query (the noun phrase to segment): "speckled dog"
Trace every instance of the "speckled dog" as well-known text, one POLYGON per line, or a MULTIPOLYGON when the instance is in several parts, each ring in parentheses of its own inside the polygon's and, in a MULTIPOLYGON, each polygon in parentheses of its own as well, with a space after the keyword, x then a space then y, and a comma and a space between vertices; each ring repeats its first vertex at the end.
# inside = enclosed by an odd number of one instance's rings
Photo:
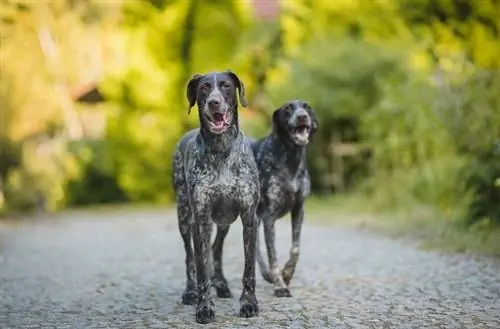
POLYGON ((173 181, 177 202, 178 223, 186 254, 186 269, 187 283, 182 298, 184 304, 196 304, 196 322, 201 323, 209 323, 215 319, 215 308, 211 293, 211 284, 215 287, 219 297, 230 298, 232 295, 222 269, 222 253, 223 243, 231 225, 239 215, 242 221, 245 263, 242 282, 243 290, 240 299, 240 317, 257 317, 259 310, 255 292, 255 257, 258 222, 256 212, 260 196, 260 191, 257 166, 250 147, 239 128, 237 90, 241 106, 246 107, 244 86, 236 74, 230 71, 202 75, 198 73, 192 77, 187 86, 187 96, 189 103, 189 112, 194 105, 198 104, 200 128, 191 130, 182 137, 177 146, 173 159, 173 181), (213 222, 217 227, 217 233, 212 248, 214 272, 210 274, 210 241, 213 222), (191 242, 194 244, 194 254, 191 242))
POLYGON ((263 225, 270 269, 263 258, 257 242, 257 259, 263 278, 274 285, 274 292, 277 297, 290 297, 289 284, 293 276, 299 256, 301 228, 304 216, 304 202, 310 192, 310 180, 306 162, 306 146, 318 128, 318 124, 314 112, 306 101, 294 100, 284 104, 272 114, 273 130, 270 135, 258 141, 250 140, 259 170, 261 190, 261 197, 257 212, 260 221, 263 225), (281 272, 278 264, 275 245, 275 221, 288 213, 291 213, 292 231, 292 245, 289 259, 281 272))

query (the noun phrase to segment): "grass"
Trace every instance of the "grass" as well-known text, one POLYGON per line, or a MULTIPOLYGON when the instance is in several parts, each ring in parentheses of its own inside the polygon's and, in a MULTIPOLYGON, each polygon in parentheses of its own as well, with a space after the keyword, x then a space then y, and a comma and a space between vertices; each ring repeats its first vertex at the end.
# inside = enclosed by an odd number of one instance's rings
POLYGON ((400 238, 410 238, 418 242, 423 249, 430 250, 440 250, 444 252, 465 253, 474 255, 500 257, 500 227, 493 226, 489 223, 484 222, 468 228, 462 224, 449 219, 428 207, 411 205, 406 207, 401 206, 396 209, 383 211, 375 210, 370 200, 357 196, 322 198, 310 198, 306 205, 306 211, 310 213, 315 220, 335 225, 349 226, 353 228, 369 230, 400 238))

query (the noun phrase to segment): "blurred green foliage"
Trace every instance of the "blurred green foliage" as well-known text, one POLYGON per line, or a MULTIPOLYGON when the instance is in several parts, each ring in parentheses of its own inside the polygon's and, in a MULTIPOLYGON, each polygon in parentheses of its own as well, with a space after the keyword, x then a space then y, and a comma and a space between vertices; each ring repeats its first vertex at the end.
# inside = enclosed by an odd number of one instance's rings
MULTIPOLYGON (((2 73, 0 156, 2 189, 6 199, 0 209, 33 208, 42 194, 50 210, 67 206, 112 202, 144 202, 167 203, 173 201, 170 166, 172 152, 180 135, 197 124, 197 114, 186 115, 185 85, 190 76, 197 72, 231 69, 239 74, 245 83, 250 106, 241 110, 244 133, 259 137, 269 132, 271 112, 285 100, 301 98, 308 101, 316 111, 320 122, 320 129, 308 155, 315 193, 333 193, 326 181, 331 172, 332 157, 329 151, 334 133, 339 131, 343 142, 367 145, 369 152, 345 160, 346 191, 366 194, 377 207, 384 209, 419 204, 431 206, 458 223, 470 224, 487 221, 500 224, 500 72, 500 2, 492 0, 477 1, 447 0, 396 0, 384 2, 352 1, 280 1, 281 11, 275 20, 262 22, 252 13, 252 2, 233 0, 204 1, 160 0, 115 2, 116 16, 98 1, 72 1, 60 0, 49 6, 53 18, 50 26, 57 38, 66 63, 63 68, 70 82, 83 75, 87 64, 73 60, 75 45, 65 41, 98 27, 112 35, 117 51, 126 54, 123 65, 106 65, 99 86, 108 101, 91 110, 101 115, 106 123, 103 133, 73 142, 61 136, 64 120, 57 101, 57 91, 36 40, 39 12, 33 4, 2 3, 2 73), (36 144, 26 142, 26 135, 47 134, 54 151, 42 161, 37 159, 36 144), (30 82, 33 88, 22 88, 30 82)), ((93 47, 89 45, 79 50, 83 52, 93 47)))
POLYGON ((127 69, 114 74, 110 74, 102 85, 102 90, 111 101, 118 104, 107 118, 108 122, 105 138, 109 146, 107 154, 113 166, 113 172, 119 184, 132 201, 150 201, 164 203, 172 200, 171 175, 170 159, 177 141, 183 131, 196 123, 196 114, 187 119, 184 85, 193 72, 215 70, 221 67, 228 69, 240 35, 246 24, 245 11, 240 1, 220 1, 216 2, 194 1, 171 1, 163 7, 147 1, 125 1, 123 9, 125 14, 123 28, 127 30, 129 40, 127 69), (224 38, 213 38, 217 34, 224 35, 224 38))

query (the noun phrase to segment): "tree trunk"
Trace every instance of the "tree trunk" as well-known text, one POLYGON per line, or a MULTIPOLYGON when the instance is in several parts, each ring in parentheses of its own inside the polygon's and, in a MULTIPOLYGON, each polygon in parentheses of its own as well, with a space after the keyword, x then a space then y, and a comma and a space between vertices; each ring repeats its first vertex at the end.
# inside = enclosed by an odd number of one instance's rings
MULTIPOLYGON (((187 81, 190 77, 192 73, 191 56, 194 41, 195 29, 195 24, 197 11, 199 4, 197 0, 191 0, 188 9, 185 22, 184 29, 184 34, 180 50, 180 57, 183 69, 182 74, 179 81, 180 99, 181 100, 185 99, 184 88, 183 88, 187 81)), ((181 121, 185 131, 190 128, 189 120, 183 115, 181 121)))
POLYGON ((59 54, 53 36, 47 23, 50 19, 50 14, 45 4, 40 4, 39 16, 38 33, 39 42, 43 53, 47 61, 49 68, 54 76, 56 92, 58 96, 60 107, 64 117, 66 132, 68 136, 71 140, 77 140, 82 138, 84 133, 82 125, 74 108, 69 89, 63 71, 59 54))

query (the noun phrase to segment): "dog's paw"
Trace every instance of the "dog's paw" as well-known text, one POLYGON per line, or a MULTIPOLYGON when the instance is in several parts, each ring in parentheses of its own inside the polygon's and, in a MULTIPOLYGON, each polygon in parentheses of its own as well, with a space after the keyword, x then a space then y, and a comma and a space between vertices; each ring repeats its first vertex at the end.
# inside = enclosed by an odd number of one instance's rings
POLYGON ((290 269, 285 267, 282 271, 282 277, 284 282, 288 287, 293 275, 293 271, 290 269))
POLYGON ((225 286, 221 287, 216 287, 216 292, 218 297, 221 298, 232 298, 233 296, 232 292, 230 291, 229 287, 225 286))
POLYGON ((196 308, 196 322, 202 324, 207 324, 214 321, 215 317, 215 307, 213 302, 211 298, 210 298, 203 301, 199 302, 196 308))
POLYGON ((257 300, 255 296, 251 297, 247 295, 247 296, 241 298, 240 301, 240 317, 243 317, 248 318, 258 316, 259 312, 259 308, 257 300))
POLYGON ((190 290, 186 289, 183 294, 182 297, 182 304, 187 305, 192 305, 196 304, 197 300, 197 292, 194 290, 190 290))
POLYGON ((288 288, 278 288, 274 290, 274 292, 275 296, 279 298, 292 297, 292 296, 288 288))

